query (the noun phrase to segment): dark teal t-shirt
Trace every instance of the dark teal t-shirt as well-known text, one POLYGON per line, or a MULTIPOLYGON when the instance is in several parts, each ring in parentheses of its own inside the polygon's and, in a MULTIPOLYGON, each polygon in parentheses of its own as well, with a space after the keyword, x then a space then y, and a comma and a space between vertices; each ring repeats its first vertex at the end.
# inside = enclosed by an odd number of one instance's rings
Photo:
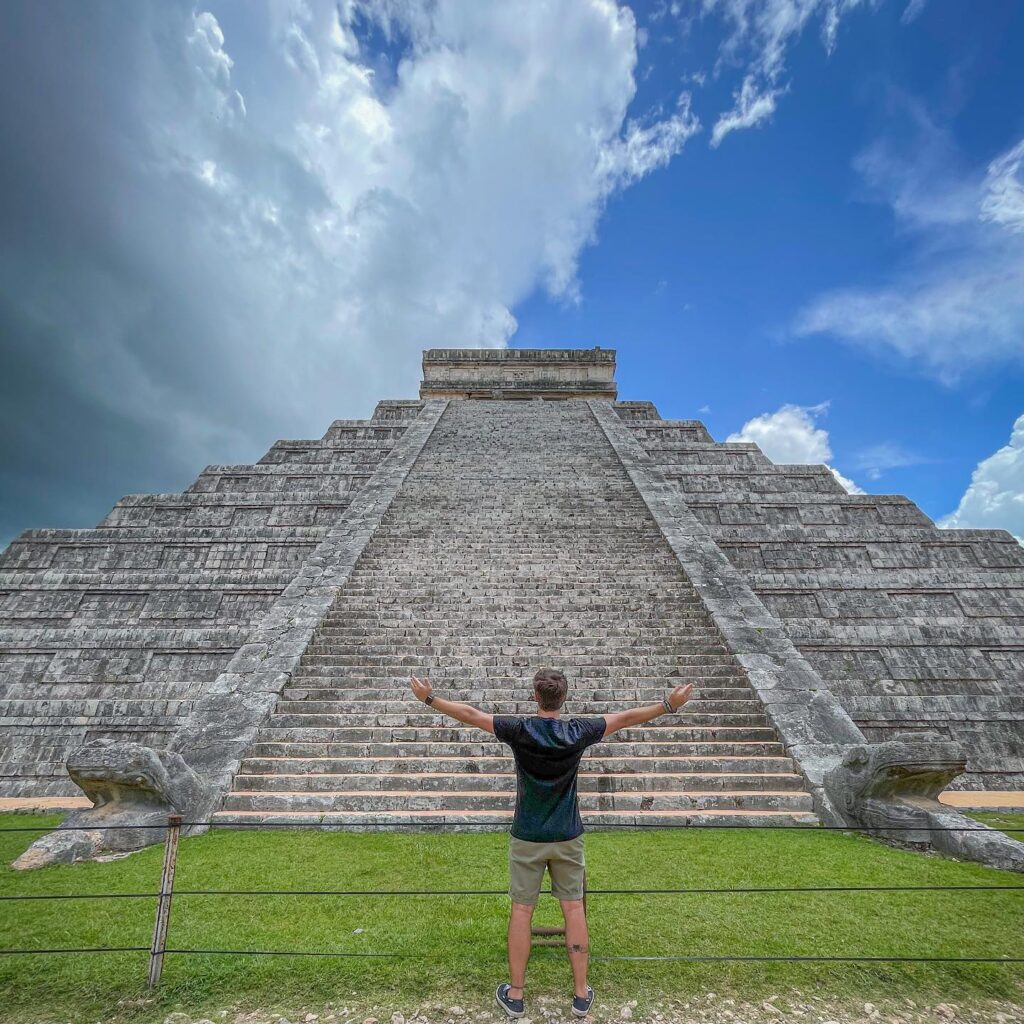
POLYGON ((511 833, 513 837, 530 842, 557 842, 575 838, 583 832, 577 797, 577 771, 583 752, 604 737, 605 723, 603 718, 562 718, 495 716, 493 720, 495 737, 512 748, 517 770, 517 798, 511 833))

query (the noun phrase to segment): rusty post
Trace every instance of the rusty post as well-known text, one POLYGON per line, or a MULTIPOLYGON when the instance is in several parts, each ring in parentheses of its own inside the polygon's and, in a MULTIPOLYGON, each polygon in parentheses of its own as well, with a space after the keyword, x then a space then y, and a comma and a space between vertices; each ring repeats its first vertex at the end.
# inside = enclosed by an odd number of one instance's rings
MULTIPOLYGON (((565 945, 565 929, 564 924, 560 926, 531 926, 531 946, 537 946, 560 947, 565 945)), ((586 901, 587 883, 585 874, 583 895, 584 913, 586 913, 586 901)))
POLYGON ((170 914, 182 815, 169 815, 165 838, 163 867, 149 965, 148 987, 152 990, 159 985, 162 972, 170 914))

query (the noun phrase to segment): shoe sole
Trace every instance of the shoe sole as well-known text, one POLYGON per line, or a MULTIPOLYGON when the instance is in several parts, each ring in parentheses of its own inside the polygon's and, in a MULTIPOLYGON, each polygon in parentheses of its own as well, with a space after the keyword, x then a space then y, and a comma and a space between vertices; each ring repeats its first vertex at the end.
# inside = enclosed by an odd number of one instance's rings
POLYGON ((525 1007, 523 1011, 514 1011, 505 1004, 500 998, 496 989, 495 996, 495 1002, 505 1013, 509 1017, 513 1019, 518 1019, 525 1016, 525 1007))

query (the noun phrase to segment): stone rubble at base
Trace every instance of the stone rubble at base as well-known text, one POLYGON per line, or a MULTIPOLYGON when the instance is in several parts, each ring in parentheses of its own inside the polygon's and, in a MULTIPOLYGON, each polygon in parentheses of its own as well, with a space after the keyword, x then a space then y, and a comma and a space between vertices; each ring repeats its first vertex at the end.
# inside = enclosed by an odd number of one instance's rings
MULTIPOLYGON (((588 1020, 602 1024, 622 1021, 631 1024, 767 1024, 780 1021, 798 1021, 802 1024, 1023 1024, 1024 1006, 1005 1000, 919 1002, 909 998, 891 997, 884 1000, 843 999, 795 991, 751 1001, 710 993, 692 993, 682 998, 664 999, 638 1010, 637 1000, 598 1002, 588 1020)), ((382 1024, 455 1024, 463 1020, 486 1021, 508 1020, 500 1011, 430 1002, 419 1005, 403 1004, 399 1011, 387 1006, 361 1007, 329 1004, 315 1009, 289 1009, 284 1013, 267 1009, 233 1009, 212 1011, 208 1017, 177 1012, 167 1015, 162 1024, 382 1024)), ((556 994, 542 994, 533 997, 525 1020, 549 1022, 573 1020, 556 994)))
POLYGON ((565 668, 573 685, 571 712, 593 714, 657 696, 680 679, 695 678, 701 693, 679 718, 622 734, 586 759, 582 787, 584 815, 593 821, 807 821, 830 809, 825 783, 852 744, 897 739, 919 760, 940 740, 944 765, 958 744, 968 761, 955 786, 1011 790, 1024 784, 1024 550, 1006 532, 938 530, 906 497, 848 495, 824 466, 775 466, 753 445, 715 443, 699 421, 664 421, 649 402, 616 402, 612 350, 445 350, 425 352, 422 400, 381 402, 369 421, 336 421, 320 441, 279 441, 256 466, 209 466, 185 494, 124 497, 96 530, 28 530, 0 558, 0 796, 42 796, 74 792, 63 765, 81 744, 105 737, 177 751, 209 784, 199 814, 220 808, 224 820, 422 820, 442 827, 507 817, 514 780, 502 747, 410 705, 404 690, 409 671, 430 670, 439 689, 503 712, 528 713, 528 679, 542 663, 565 668))

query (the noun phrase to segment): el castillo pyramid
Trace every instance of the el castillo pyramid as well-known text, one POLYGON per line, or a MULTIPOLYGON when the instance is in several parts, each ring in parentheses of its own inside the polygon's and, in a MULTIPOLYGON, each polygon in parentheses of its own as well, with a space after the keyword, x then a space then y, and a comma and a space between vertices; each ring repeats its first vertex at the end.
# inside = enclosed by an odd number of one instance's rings
MULTIPOLYGON (((617 401, 612 350, 439 350, 425 351, 419 400, 382 400, 369 420, 336 420, 319 440, 279 440, 256 465, 208 465, 185 493, 125 496, 95 529, 31 529, 17 538, 0 558, 0 796, 31 797, 76 793, 99 750, 171 751, 206 788, 205 808, 217 821, 430 822, 448 826, 510 818, 515 779, 504 747, 409 700, 409 672, 428 671, 437 691, 503 713, 530 713, 529 680, 540 666, 560 667, 570 678, 570 713, 593 714, 656 698, 682 678, 696 681, 700 692, 684 714, 621 734, 585 758, 580 801, 589 822, 815 822, 829 803, 827 780, 843 755, 850 778, 929 771, 933 786, 1003 790, 1024 789, 1024 549, 1005 532, 939 529, 905 496, 848 494, 824 465, 773 465, 754 444, 717 443, 698 420, 663 420, 648 401, 617 401), (853 750, 890 751, 864 769, 853 750)), ((134 768, 112 768, 121 783, 134 768)))

